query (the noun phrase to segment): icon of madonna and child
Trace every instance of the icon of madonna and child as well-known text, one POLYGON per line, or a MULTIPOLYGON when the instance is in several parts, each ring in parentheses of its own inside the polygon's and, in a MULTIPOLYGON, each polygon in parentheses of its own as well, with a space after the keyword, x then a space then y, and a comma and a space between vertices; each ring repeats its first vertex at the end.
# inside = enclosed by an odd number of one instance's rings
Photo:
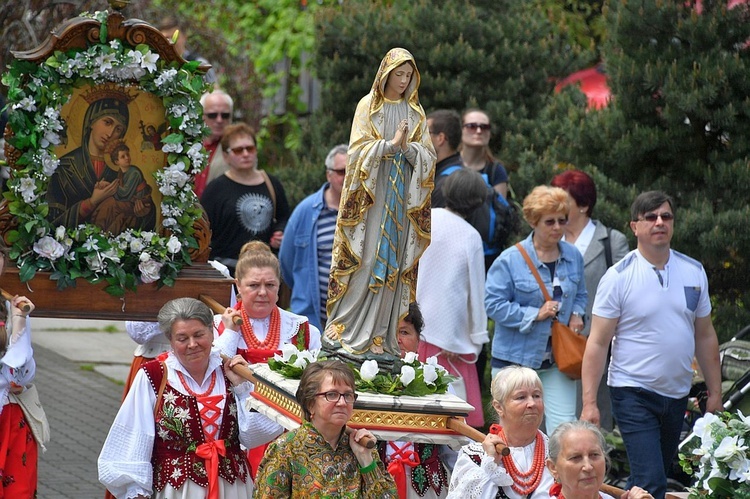
MULTIPOLYGON (((130 134, 128 128, 131 118, 130 103, 143 94, 145 101, 157 99, 146 92, 132 93, 128 88, 112 84, 102 84, 83 91, 63 108, 61 113, 70 128, 67 133, 69 143, 56 148, 60 161, 59 166, 50 179, 47 194, 49 210, 48 219, 56 226, 75 227, 81 224, 93 224, 114 235, 129 229, 154 230, 156 226, 156 204, 152 196, 153 189, 143 173, 151 174, 164 165, 165 155, 160 151, 142 153, 135 148, 140 160, 148 162, 144 168, 132 163, 134 157, 128 144, 130 137, 139 135, 136 129, 130 134), (80 143, 75 135, 77 122, 81 123, 80 143), (88 104, 83 113, 84 102, 88 104)), ((145 106, 133 106, 134 112, 141 114, 142 109, 158 108, 152 101, 145 106)), ((160 115, 156 109, 151 117, 160 115)), ((159 118, 164 121, 164 113, 159 118)))

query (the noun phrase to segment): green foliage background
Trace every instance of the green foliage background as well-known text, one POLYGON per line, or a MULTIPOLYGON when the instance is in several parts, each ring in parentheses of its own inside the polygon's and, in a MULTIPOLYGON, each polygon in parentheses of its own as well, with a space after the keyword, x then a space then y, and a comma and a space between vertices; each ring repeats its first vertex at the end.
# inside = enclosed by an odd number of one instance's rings
MULTIPOLYGON (((490 113, 493 124, 492 149, 507 167, 518 199, 536 185, 547 182, 562 168, 578 167, 593 175, 600 195, 594 217, 630 235, 628 206, 638 192, 662 188, 676 198, 677 216, 673 247, 701 261, 708 272, 714 304, 714 320, 721 339, 726 340, 750 321, 748 280, 750 173, 748 169, 750 94, 747 41, 750 37, 747 7, 727 9, 725 1, 703 0, 700 14, 693 0, 530 0, 522 2, 482 0, 407 1, 337 0, 214 0, 204 3, 133 0, 125 15, 158 22, 165 14, 182 16, 190 48, 205 56, 218 68, 221 83, 235 98, 239 117, 261 129, 261 166, 279 175, 293 204, 317 189, 324 178, 323 159, 333 145, 347 141, 356 102, 369 91, 382 55, 391 47, 402 46, 414 53, 422 78, 420 98, 425 109, 482 107, 490 113), (585 96, 571 86, 556 94, 553 87, 560 78, 600 62, 609 76, 614 101, 604 110, 587 110, 585 96), (320 108, 314 112, 301 105, 301 87, 295 83, 298 74, 311 70, 321 83, 320 108), (269 113, 263 97, 275 96, 287 112, 269 113)), ((6 66, 9 50, 28 50, 39 44, 43 34, 70 14, 59 4, 41 6, 27 1, 0 6, 0 32, 9 43, 0 50, 0 64, 6 66), (32 37, 25 27, 37 28, 32 37)), ((78 6, 91 11, 107 8, 104 1, 84 0, 78 6)))

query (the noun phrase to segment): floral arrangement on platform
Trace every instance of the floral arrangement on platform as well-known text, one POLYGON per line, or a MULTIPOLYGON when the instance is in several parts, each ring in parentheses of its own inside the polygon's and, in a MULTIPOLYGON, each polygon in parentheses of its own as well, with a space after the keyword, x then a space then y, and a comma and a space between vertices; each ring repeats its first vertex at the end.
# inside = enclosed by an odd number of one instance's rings
POLYGON ((451 376, 445 368, 438 364, 436 356, 428 358, 426 364, 419 361, 416 353, 408 352, 402 360, 399 374, 381 373, 376 360, 365 360, 360 369, 355 369, 356 390, 360 391, 401 396, 399 395, 421 396, 447 393, 448 385, 457 378, 451 376))
POLYGON ((679 455, 681 465, 684 471, 695 478, 694 486, 690 490, 689 498, 694 499, 704 498, 717 499, 750 499, 750 417, 746 417, 740 411, 736 415, 725 412, 718 415, 708 413, 696 421, 693 428, 694 436, 681 451, 679 455))
MULTIPOLYGON (((426 363, 419 362, 416 353, 408 353, 400 362, 400 374, 381 373, 376 360, 366 360, 359 369, 352 366, 355 376, 355 387, 357 391, 392 395, 422 396, 447 393, 448 385, 457 378, 448 374, 446 369, 438 364, 436 356, 428 358, 426 363)), ((281 354, 276 354, 267 362, 270 369, 292 379, 300 379, 304 368, 310 363, 324 359, 318 357, 319 353, 299 349, 293 344, 286 344, 281 347, 281 354)))
POLYGON ((191 177, 203 170, 207 158, 202 143, 204 128, 199 99, 207 87, 197 69, 200 63, 194 60, 180 66, 176 63, 167 64, 146 45, 130 46, 120 40, 107 41, 107 11, 84 15, 100 22, 100 42, 82 50, 57 51, 41 64, 15 59, 1 80, 8 88, 8 118, 14 134, 8 141, 20 154, 6 194, 10 212, 18 221, 17 229, 8 232, 11 259, 17 263, 22 283, 32 279, 37 271, 49 271, 59 290, 75 284, 75 280, 80 277, 94 283, 107 280, 106 292, 121 297, 127 289, 134 290, 138 282, 171 285, 182 267, 191 263, 188 248, 198 247, 193 235, 193 225, 202 215, 192 190, 191 177), (61 143, 64 129, 60 111, 75 89, 85 85, 117 84, 137 88, 161 98, 166 112, 168 135, 162 139, 162 151, 167 154, 167 166, 156 173, 156 182, 161 195, 161 231, 128 230, 114 236, 92 224, 82 224, 76 227, 53 226, 47 218, 49 208, 46 197, 49 182, 60 163, 53 148, 61 143))
POLYGON ((290 344, 281 345, 281 354, 275 354, 274 357, 268 360, 268 365, 270 369, 292 379, 300 379, 303 371, 307 365, 318 360, 319 351, 300 350, 295 344, 290 344))

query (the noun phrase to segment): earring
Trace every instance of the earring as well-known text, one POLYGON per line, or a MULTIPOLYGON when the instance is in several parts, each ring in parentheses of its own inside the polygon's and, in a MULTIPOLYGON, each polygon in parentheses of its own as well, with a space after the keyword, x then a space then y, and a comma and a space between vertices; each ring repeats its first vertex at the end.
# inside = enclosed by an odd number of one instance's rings
POLYGON ((579 213, 583 214, 584 212, 585 214, 586 210, 582 209, 578 211, 580 212, 579 213))

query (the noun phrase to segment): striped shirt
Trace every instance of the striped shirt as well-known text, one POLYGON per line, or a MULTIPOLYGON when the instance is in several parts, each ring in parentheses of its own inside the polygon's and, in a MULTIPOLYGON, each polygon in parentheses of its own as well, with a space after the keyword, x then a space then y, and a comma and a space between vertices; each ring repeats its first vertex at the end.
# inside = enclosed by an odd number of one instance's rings
POLYGON ((324 206, 318 217, 317 230, 317 249, 320 301, 320 312, 321 324, 325 327, 327 319, 327 313, 326 308, 329 278, 332 256, 332 248, 338 211, 324 206))

